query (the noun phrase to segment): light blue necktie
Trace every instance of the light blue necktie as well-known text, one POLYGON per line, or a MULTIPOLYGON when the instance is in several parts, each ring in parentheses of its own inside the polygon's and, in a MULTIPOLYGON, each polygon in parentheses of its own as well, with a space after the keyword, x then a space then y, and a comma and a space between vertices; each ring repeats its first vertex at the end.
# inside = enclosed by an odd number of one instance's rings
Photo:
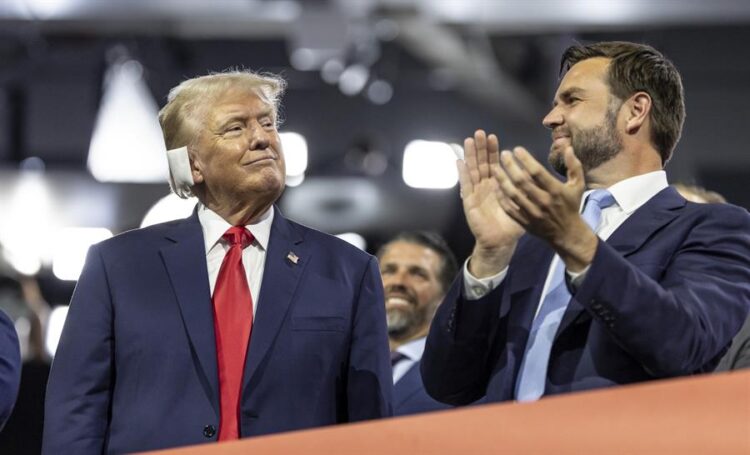
MULTIPOLYGON (((534 401, 543 395, 545 388, 548 365, 552 344, 563 315, 571 298, 564 279, 565 269, 563 261, 558 260, 552 274, 548 291, 543 300, 539 312, 533 322, 516 385, 516 399, 520 401, 534 401)), ((588 197, 581 218, 596 232, 601 220, 601 210, 616 203, 614 198, 609 191, 601 189, 592 192, 588 197)))

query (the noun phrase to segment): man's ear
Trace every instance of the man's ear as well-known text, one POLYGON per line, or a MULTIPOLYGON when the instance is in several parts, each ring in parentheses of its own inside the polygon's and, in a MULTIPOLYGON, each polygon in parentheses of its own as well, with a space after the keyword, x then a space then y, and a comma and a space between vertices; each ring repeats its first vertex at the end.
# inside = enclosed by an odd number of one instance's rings
POLYGON ((646 123, 649 118, 650 112, 652 108, 652 100, 649 94, 641 91, 634 94, 625 102, 626 112, 626 132, 629 134, 634 134, 638 132, 642 126, 646 123))
POLYGON ((192 149, 192 147, 188 147, 188 153, 193 180, 195 184, 203 183, 204 179, 202 173, 202 165, 200 161, 196 156, 192 149))

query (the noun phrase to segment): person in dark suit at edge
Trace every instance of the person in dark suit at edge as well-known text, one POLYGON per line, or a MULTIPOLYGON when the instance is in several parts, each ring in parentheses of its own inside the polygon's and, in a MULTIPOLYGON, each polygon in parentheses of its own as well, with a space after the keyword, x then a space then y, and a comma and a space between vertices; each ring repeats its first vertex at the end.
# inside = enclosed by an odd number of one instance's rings
MULTIPOLYGON (((716 368, 715 372, 721 372, 744 369, 750 368, 750 318, 747 318, 739 331, 735 336, 729 349, 721 359, 716 368)), ((727 203, 727 200, 720 194, 695 185, 677 183, 673 185, 678 192, 689 201, 699 203, 720 204, 727 203)))
POLYGON ((399 416, 450 408, 450 407, 431 398, 424 389, 419 369, 426 336, 437 307, 441 302, 457 271, 457 265, 455 257, 445 241, 439 234, 428 231, 400 232, 379 249, 377 255, 384 287, 386 313, 393 371, 394 391, 394 415, 399 416))
POLYGON ((277 129, 279 104, 285 81, 277 77, 242 70, 188 79, 172 90, 159 116, 167 147, 173 191, 182 196, 195 195, 200 203, 189 218, 127 232, 92 247, 74 293, 51 373, 46 398, 43 454, 92 454, 132 452, 246 437, 390 416, 392 392, 382 285, 376 259, 341 240, 287 220, 274 205, 285 186, 285 162, 277 129))
POLYGON ((18 336, 14 326, 7 314, 0 310, 0 430, 2 430, 10 416, 17 398, 20 386, 21 372, 21 356, 18 336))
POLYGON ((501 152, 497 137, 480 131, 465 141, 465 162, 458 162, 465 216, 477 242, 459 280, 451 287, 432 324, 421 365, 426 390, 436 399, 456 405, 469 402, 486 393, 488 401, 532 401, 546 396, 712 371, 744 321, 750 304, 750 217, 745 209, 727 204, 692 204, 668 185, 664 169, 680 136, 685 114, 681 78, 672 63, 652 47, 623 41, 571 46, 562 56, 563 76, 544 124, 551 132, 550 164, 567 180, 560 182, 522 147, 501 152))

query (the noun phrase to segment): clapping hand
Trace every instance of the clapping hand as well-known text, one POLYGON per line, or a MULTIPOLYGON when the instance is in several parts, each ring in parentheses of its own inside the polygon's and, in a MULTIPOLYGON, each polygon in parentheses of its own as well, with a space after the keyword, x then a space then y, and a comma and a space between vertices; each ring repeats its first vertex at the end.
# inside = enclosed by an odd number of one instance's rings
POLYGON ((499 184, 495 176, 500 170, 499 144, 496 135, 487 136, 483 130, 477 130, 473 138, 467 138, 464 143, 464 160, 457 161, 463 206, 467 221, 476 241, 469 265, 470 273, 479 278, 493 275, 506 268, 518 240, 525 230, 506 212, 499 201, 499 184))

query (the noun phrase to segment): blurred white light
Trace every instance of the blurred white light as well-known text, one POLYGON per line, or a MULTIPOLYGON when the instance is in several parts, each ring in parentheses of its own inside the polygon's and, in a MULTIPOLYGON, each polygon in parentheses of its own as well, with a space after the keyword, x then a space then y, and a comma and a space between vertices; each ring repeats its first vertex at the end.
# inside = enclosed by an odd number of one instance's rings
POLYGON ((317 57, 315 52, 313 49, 305 48, 297 48, 292 53, 290 57, 290 62, 295 69, 302 71, 308 71, 316 68, 317 64, 317 57))
POLYGON ((280 136, 284 153, 286 168, 286 176, 296 176, 304 174, 308 163, 308 151, 306 139, 301 134, 293 132, 282 132, 280 136))
POLYGON ((388 164, 388 157, 382 152, 376 150, 372 150, 365 155, 362 164, 362 168, 367 175, 374 176, 382 175, 387 170, 388 164))
POLYGON ((81 3, 81 0, 24 0, 20 3, 25 3, 32 17, 36 19, 52 19, 64 17, 75 11, 81 3))
POLYGON ((403 162, 403 180, 409 187, 418 188, 443 189, 454 187, 459 179, 456 167, 456 155, 449 144, 442 142, 416 140, 409 143, 405 148, 403 162))
POLYGON ((20 275, 32 276, 36 274, 40 271, 42 263, 39 252, 33 247, 26 251, 10 243, 4 254, 5 259, 20 275))
POLYGON ((391 100, 393 93, 393 89, 390 83, 384 80, 377 80, 370 84, 367 91, 367 95, 370 101, 375 104, 382 105, 386 103, 391 100))
POLYGON ((54 357, 60 338, 61 334, 68 312, 68 305, 63 305, 54 307, 49 315, 45 339, 45 347, 48 354, 52 357, 54 357))
POLYGON ((23 171, 36 172, 44 172, 46 168, 46 164, 44 162, 41 158, 35 156, 31 156, 22 160, 19 164, 19 170, 23 171))
POLYGON ((165 182, 168 177, 166 151, 161 130, 157 118, 158 107, 143 79, 143 69, 139 62, 132 60, 111 65, 105 79, 104 92, 90 145, 88 160, 88 167, 91 173, 98 181, 143 183, 148 182, 165 182))
POLYGON ((353 245, 361 250, 365 251, 367 243, 364 237, 357 233, 351 232, 342 233, 335 236, 353 245))
POLYGON ((375 24, 375 33, 378 38, 382 41, 391 41, 395 40, 398 36, 400 32, 400 27, 397 22, 391 19, 379 19, 375 24))
POLYGON ((324 81, 330 84, 337 84, 341 75, 345 68, 343 62, 338 59, 330 59, 324 63, 321 69, 321 76, 324 81))
POLYGON ((368 68, 360 64, 356 64, 348 67, 341 73, 338 83, 340 91, 347 96, 353 96, 361 92, 365 86, 369 77, 369 72, 368 68))
POLYGON ((305 174, 301 174, 299 175, 292 176, 288 176, 287 175, 285 184, 290 187, 294 187, 298 186, 304 182, 305 178, 305 174))
POLYGON ((449 145, 454 153, 457 160, 458 159, 463 160, 464 158, 464 150, 462 146, 456 143, 450 143, 449 145))
POLYGON ((88 251, 90 246, 113 236, 109 229, 101 228, 66 228, 59 231, 56 237, 55 248, 52 265, 53 274, 60 280, 65 280, 74 281, 78 279, 83 268, 88 251))
POLYGON ((196 204, 196 199, 193 198, 183 199, 172 193, 171 193, 157 201, 148 211, 141 222, 141 228, 164 222, 185 218, 190 216, 196 204))
POLYGON ((598 24, 605 23, 621 24, 626 20, 636 20, 642 14, 642 10, 637 5, 632 2, 607 2, 606 6, 603 2, 596 0, 578 0, 577 5, 571 8, 584 13, 580 16, 582 21, 598 24))
POLYGON ((0 241, 3 245, 5 260, 19 273, 25 275, 34 275, 40 270, 43 260, 48 259, 48 254, 52 245, 50 233, 56 231, 56 221, 60 218, 54 208, 51 192, 43 173, 36 171, 21 171, 19 178, 9 197, 9 206, 3 208, 0 218, 0 241))

